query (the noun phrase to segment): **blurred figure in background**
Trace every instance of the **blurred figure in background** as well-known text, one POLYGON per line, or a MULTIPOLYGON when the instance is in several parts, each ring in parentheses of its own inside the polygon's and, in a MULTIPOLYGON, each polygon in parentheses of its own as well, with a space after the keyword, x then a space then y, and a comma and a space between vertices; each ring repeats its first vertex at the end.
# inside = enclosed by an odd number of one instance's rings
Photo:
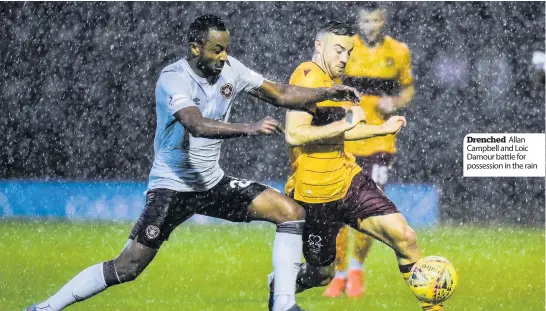
MULTIPOLYGON (((346 67, 344 83, 359 89, 362 94, 360 104, 365 113, 368 125, 378 125, 384 122, 394 113, 408 105, 414 95, 413 79, 411 69, 411 56, 408 47, 403 43, 383 34, 383 30, 385 23, 385 13, 378 3, 372 3, 360 9, 357 22, 359 32, 356 36, 354 50, 346 67)), ((348 226, 344 226, 339 233, 337 240, 336 275, 323 295, 329 297, 336 297, 342 295, 345 290, 348 297, 358 297, 362 295, 365 289, 363 281, 364 261, 372 245, 373 239, 369 236, 350 229, 348 226), (354 232, 354 238, 350 239, 349 232, 354 232), (347 260, 351 253, 351 260, 347 260)), ((346 152, 351 153, 356 157, 357 164, 363 169, 364 174, 371 176, 378 186, 383 190, 388 180, 388 173, 396 152, 395 134, 354 141, 347 141, 345 145, 346 152)))
POLYGON ((537 51, 533 52, 532 62, 534 69, 534 71, 533 82, 544 87, 545 83, 545 68, 546 56, 544 52, 542 51, 537 51))

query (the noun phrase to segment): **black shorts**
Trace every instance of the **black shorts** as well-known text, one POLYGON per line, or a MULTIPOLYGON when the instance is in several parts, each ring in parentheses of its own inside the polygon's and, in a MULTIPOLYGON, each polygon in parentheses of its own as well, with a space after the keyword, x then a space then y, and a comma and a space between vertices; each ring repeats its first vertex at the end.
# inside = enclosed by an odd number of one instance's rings
POLYGON ((248 212, 248 207, 255 198, 269 187, 253 181, 224 176, 220 182, 211 189, 203 192, 181 192, 168 189, 153 189, 148 191, 146 197, 146 205, 130 234, 129 239, 136 239, 140 243, 153 248, 158 249, 176 227, 195 214, 199 214, 223 219, 235 222, 251 222, 248 212))
POLYGON ((343 199, 331 202, 314 204, 297 201, 306 211, 306 216, 303 234, 303 252, 306 259, 310 264, 317 266, 328 266, 334 262, 336 255, 336 238, 340 229, 345 224, 357 229, 360 221, 372 216, 389 215, 387 214, 400 213, 394 204, 384 193, 369 176, 361 172, 354 177, 350 187, 346 195, 343 199))

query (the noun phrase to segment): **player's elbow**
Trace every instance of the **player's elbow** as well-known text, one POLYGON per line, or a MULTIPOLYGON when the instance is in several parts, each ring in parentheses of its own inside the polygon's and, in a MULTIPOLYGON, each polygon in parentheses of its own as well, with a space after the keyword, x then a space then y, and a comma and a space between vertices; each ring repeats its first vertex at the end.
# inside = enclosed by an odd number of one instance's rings
POLYGON ((287 107, 285 106, 289 105, 289 97, 284 93, 279 93, 272 97, 271 104, 273 104, 275 106, 282 107, 287 107))
POLYGON ((411 84, 402 89, 406 99, 405 105, 409 104, 413 99, 415 95, 415 89, 413 85, 411 84))
POLYGON ((194 137, 205 137, 207 136, 206 129, 205 127, 197 124, 194 125, 186 126, 187 131, 194 137))
POLYGON ((275 86, 275 90, 271 99, 271 103, 276 106, 283 107, 289 106, 291 102, 291 96, 289 90, 289 85, 283 84, 276 84, 275 86))
POLYGON ((287 144, 291 147, 295 147, 300 146, 304 144, 304 141, 301 136, 295 133, 296 132, 286 130, 285 133, 285 140, 287 144))

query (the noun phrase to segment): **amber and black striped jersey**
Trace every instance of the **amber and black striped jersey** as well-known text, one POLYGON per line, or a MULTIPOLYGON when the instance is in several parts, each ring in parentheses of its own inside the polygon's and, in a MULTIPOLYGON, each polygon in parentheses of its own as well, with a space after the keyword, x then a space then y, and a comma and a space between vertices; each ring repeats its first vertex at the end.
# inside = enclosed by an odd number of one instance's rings
MULTIPOLYGON (((292 194, 296 200, 308 203, 322 203, 334 201, 341 199, 346 195, 352 180, 361 170, 355 163, 355 158, 351 155, 344 152, 344 134, 326 141, 322 141, 297 147, 290 147, 289 152, 291 164, 291 175, 286 183, 285 190, 287 194, 292 194)), ((340 79, 333 79, 314 62, 306 62, 299 65, 290 78, 290 84, 300 86, 313 88, 324 87, 330 87, 340 83, 340 79)), ((347 113, 345 107, 350 107, 352 103, 346 102, 323 101, 317 104, 313 117, 311 125, 316 126, 323 126, 343 119, 347 113)))

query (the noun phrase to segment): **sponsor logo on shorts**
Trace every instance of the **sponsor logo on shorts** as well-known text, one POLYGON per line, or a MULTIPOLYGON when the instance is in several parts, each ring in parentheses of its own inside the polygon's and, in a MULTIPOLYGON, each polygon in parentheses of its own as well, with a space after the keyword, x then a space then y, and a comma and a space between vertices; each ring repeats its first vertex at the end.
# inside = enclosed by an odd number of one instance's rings
POLYGON ((222 96, 226 98, 230 98, 233 94, 233 85, 229 83, 227 83, 222 86, 220 90, 222 96))
POLYGON ((308 243, 310 251, 315 253, 319 253, 323 245, 321 243, 322 239, 320 236, 311 234, 308 239, 308 243))
POLYGON ((151 240, 156 238, 159 236, 160 230, 157 226, 153 225, 148 225, 145 231, 146 235, 147 238, 151 240))

